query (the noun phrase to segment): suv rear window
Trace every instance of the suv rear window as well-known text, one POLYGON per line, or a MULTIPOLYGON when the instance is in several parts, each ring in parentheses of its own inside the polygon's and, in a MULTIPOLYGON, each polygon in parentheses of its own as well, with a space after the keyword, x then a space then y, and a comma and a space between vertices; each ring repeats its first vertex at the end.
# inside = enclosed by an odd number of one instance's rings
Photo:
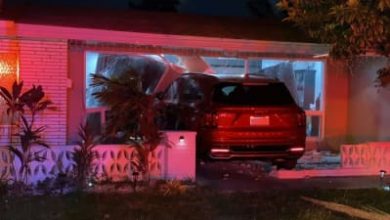
POLYGON ((213 100, 216 103, 229 105, 264 106, 276 106, 289 105, 294 104, 294 101, 285 85, 282 83, 275 83, 253 84, 232 83, 219 83, 214 87, 213 100))

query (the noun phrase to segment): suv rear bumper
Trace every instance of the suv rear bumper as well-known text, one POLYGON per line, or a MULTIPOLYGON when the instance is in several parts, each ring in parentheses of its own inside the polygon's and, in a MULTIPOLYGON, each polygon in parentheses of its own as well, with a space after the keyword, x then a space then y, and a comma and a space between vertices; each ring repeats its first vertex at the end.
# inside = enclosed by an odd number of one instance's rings
MULTIPOLYGON (((208 156, 213 159, 222 159, 220 160, 227 159, 253 159, 274 160, 293 159, 297 159, 302 156, 304 151, 297 153, 293 153, 288 151, 282 152, 234 152, 230 151, 224 152, 214 152, 210 149, 208 156)), ((213 148, 216 149, 220 149, 218 148, 213 148)))
POLYGON ((305 147, 305 130, 302 128, 298 128, 294 130, 252 131, 223 130, 219 129, 210 129, 202 131, 199 141, 199 150, 203 155, 206 154, 214 159, 234 159, 232 158, 243 159, 247 158, 250 159, 297 159, 303 155, 305 147))

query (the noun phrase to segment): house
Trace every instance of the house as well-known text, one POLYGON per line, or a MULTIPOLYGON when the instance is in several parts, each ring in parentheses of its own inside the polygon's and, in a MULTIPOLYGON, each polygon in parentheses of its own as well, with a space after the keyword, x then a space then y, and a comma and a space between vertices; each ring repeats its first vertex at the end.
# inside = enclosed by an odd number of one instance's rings
MULTIPOLYGON (((385 59, 377 57, 364 57, 355 61, 352 66, 347 66, 345 62, 331 60, 326 56, 328 49, 326 45, 316 43, 304 37, 303 33, 286 23, 227 18, 205 17, 154 12, 90 10, 58 8, 44 8, 25 7, 8 9, 3 13, 0 23, 0 73, 1 85, 9 84, 14 79, 23 80, 26 86, 37 84, 42 85, 48 96, 59 110, 46 113, 40 117, 39 124, 47 126, 45 137, 51 146, 64 146, 73 144, 77 138, 77 129, 80 122, 86 117, 93 122, 98 130, 105 120, 105 109, 94 101, 89 88, 90 73, 106 70, 124 59, 134 67, 145 68, 145 60, 162 64, 157 69, 153 89, 162 89, 170 80, 167 75, 201 71, 210 74, 224 74, 263 73, 278 77, 287 83, 297 102, 306 110, 308 126, 307 146, 311 149, 338 149, 341 144, 348 142, 387 140, 390 138, 390 116, 386 113, 390 111, 389 91, 385 90, 378 93, 373 83, 375 76, 375 69, 385 64, 385 59)), ((1 133, 0 143, 6 143, 7 123, 4 114, 4 104, 0 119, 1 133)))

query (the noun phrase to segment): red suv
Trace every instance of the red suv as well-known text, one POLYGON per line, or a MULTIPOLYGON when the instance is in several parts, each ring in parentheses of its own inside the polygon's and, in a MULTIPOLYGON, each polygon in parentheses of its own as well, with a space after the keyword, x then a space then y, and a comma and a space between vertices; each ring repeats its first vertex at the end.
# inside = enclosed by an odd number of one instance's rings
POLYGON ((166 91, 164 95, 164 101, 167 105, 167 112, 166 129, 193 130, 198 131, 197 140, 197 151, 200 156, 206 156, 212 159, 254 159, 267 160, 281 168, 291 169, 295 167, 297 159, 304 153, 306 133, 306 118, 304 112, 294 101, 284 83, 273 79, 247 77, 231 79, 218 78, 210 75, 189 73, 191 74, 184 74, 173 82, 166 91))

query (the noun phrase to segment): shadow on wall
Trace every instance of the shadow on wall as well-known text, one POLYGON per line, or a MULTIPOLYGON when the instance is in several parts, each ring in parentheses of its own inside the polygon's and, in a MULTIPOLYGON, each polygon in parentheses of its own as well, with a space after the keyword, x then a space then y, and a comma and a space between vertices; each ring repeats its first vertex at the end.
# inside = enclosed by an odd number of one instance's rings
POLYGON ((358 142, 358 143, 370 141, 390 141, 390 88, 376 88, 374 83, 376 76, 376 72, 378 69, 386 64, 386 59, 375 57, 364 57, 356 60, 355 65, 353 68, 354 74, 350 76, 349 107, 349 122, 348 133, 354 142, 358 142))
POLYGON ((340 146, 344 144, 350 144, 350 143, 347 136, 327 136, 329 137, 325 137, 319 144, 317 148, 319 151, 324 150, 329 150, 332 152, 340 152, 340 146))
POLYGON ((351 137, 347 136, 329 136, 319 141, 311 141, 313 140, 306 141, 306 152, 315 151, 329 151, 335 153, 341 152, 340 151, 341 144, 342 145, 347 144, 351 144, 362 143, 351 137))
MULTIPOLYGON (((312 148, 317 150, 320 151, 324 150, 334 152, 340 152, 340 149, 341 145, 350 144, 360 144, 370 142, 375 142, 379 140, 377 139, 376 139, 371 136, 361 136, 348 135, 344 136, 334 136, 326 137, 321 141, 319 143, 315 143, 317 144, 316 148, 312 148)), ((310 146, 307 146, 307 149, 310 149, 310 146)))
POLYGON ((378 94, 379 101, 378 101, 380 113, 379 116, 380 116, 379 121, 379 128, 378 133, 380 141, 381 140, 385 140, 390 141, 390 87, 386 87, 388 88, 382 89, 380 90, 378 94))

